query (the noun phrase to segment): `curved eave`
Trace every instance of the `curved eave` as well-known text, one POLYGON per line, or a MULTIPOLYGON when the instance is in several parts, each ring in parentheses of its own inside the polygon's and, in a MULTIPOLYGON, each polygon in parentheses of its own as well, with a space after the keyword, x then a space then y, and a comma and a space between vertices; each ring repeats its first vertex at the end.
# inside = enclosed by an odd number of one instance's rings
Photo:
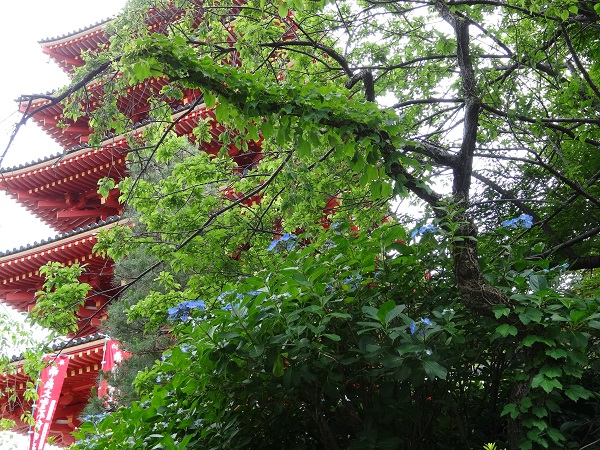
POLYGON ((9 262, 15 260, 50 251, 56 247, 68 243, 77 239, 84 239, 90 236, 96 235, 99 231, 128 223, 128 219, 116 217, 112 217, 107 220, 102 222, 89 225, 85 227, 74 230, 68 233, 59 234, 52 238, 38 242, 9 251, 4 252, 0 252, 0 270, 9 262))
POLYGON ((81 329, 85 328, 91 331, 92 322, 87 320, 97 311, 103 307, 108 293, 104 291, 112 289, 112 264, 92 250, 97 241, 97 234, 101 231, 119 225, 125 225, 128 220, 115 218, 110 222, 98 226, 76 231, 65 236, 59 236, 48 242, 44 242, 0 255, 0 301, 21 312, 27 312, 35 302, 35 293, 42 287, 43 279, 39 272, 39 268, 49 262, 60 262, 66 265, 78 264, 85 265, 85 270, 80 279, 92 286, 92 291, 86 303, 78 314, 82 318, 81 329), (97 291, 98 295, 93 293, 97 291))
POLYGON ((49 156, 15 166, 4 168, 0 168, 0 173, 5 176, 15 176, 25 174, 29 172, 51 166, 55 166, 60 163, 67 163, 73 158, 75 158, 87 152, 99 152, 104 153, 107 149, 113 154, 124 155, 130 150, 126 139, 131 135, 124 135, 106 137, 100 147, 91 147, 87 144, 77 145, 68 149, 61 153, 53 154, 49 156))
MULTIPOLYGON (((41 129, 68 152, 72 149, 78 149, 86 146, 92 131, 89 126, 87 118, 82 117, 75 123, 66 121, 65 127, 59 127, 62 118, 63 108, 60 104, 50 105, 51 101, 47 99, 40 99, 32 101, 18 99, 20 112, 31 111, 47 106, 47 108, 33 115, 32 118, 41 129)), ((198 91, 188 90, 183 101, 174 108, 173 119, 178 121, 175 127, 176 132, 180 135, 192 133, 200 118, 215 121, 215 115, 213 110, 206 109, 204 104, 199 105, 193 110, 193 114, 189 114, 190 107, 202 93, 198 91)), ((142 84, 131 88, 128 94, 138 104, 143 103, 148 104, 149 91, 157 92, 166 82, 165 78, 161 78, 152 83, 151 90, 147 89, 148 84, 142 84)), ((103 147, 112 141, 121 139, 134 133, 141 133, 148 123, 137 116, 130 117, 134 123, 131 130, 119 136, 107 138, 102 142, 103 147)), ((213 124, 213 137, 216 142, 223 129, 221 126, 216 132, 216 124, 213 124)), ((40 162, 40 161, 11 169, 0 169, 1 172, 29 167, 40 162)))
MULTIPOLYGON (((27 166, 3 170, 4 180, 0 180, 0 187, 6 191, 18 202, 47 224, 60 231, 66 231, 118 212, 109 209, 104 211, 100 205, 77 210, 73 206, 73 202, 81 196, 98 202, 97 183, 100 178, 109 177, 119 180, 125 175, 126 166, 125 155, 128 150, 128 138, 141 137, 148 123, 135 123, 134 129, 126 134, 104 139, 102 148, 92 149, 86 146, 77 146, 76 150, 62 156, 56 156, 27 166)), ((182 105, 173 114, 174 130, 177 134, 193 136, 194 129, 201 120, 207 120, 210 124, 210 142, 201 142, 201 148, 208 153, 215 154, 220 150, 219 136, 225 130, 216 122, 214 110, 208 109, 202 104, 193 109, 186 105, 182 105)), ((260 158, 260 145, 256 143, 246 152, 241 152, 232 145, 228 150, 229 155, 235 160, 241 170, 253 166, 260 158)))
POLYGON ((37 42, 41 45, 59 44, 68 42, 74 39, 80 38, 80 39, 93 32, 104 29, 108 23, 115 19, 111 17, 109 17, 90 25, 59 36, 42 39, 37 42))
POLYGON ((102 199, 97 192, 99 180, 107 176, 118 181, 125 177, 127 144, 124 139, 102 148, 83 148, 65 155, 52 157, 26 167, 2 171, 3 176, 0 180, 0 188, 35 216, 56 230, 64 232, 84 226, 116 214, 120 214, 122 208, 118 203, 118 191, 111 192, 108 199, 102 199))
POLYGON ((40 290, 45 280, 40 274, 39 268, 50 262, 59 262, 66 265, 79 264, 83 266, 84 270, 79 280, 90 285, 90 289, 84 303, 76 310, 77 322, 77 334, 86 335, 96 331, 106 316, 106 307, 109 302, 119 291, 118 287, 113 286, 113 262, 93 251, 99 231, 115 226, 124 226, 128 221, 114 218, 112 222, 102 224, 98 226, 76 231, 66 236, 56 238, 52 241, 28 247, 15 252, 0 256, 0 301, 20 312, 29 312, 35 303, 36 292, 40 290))
POLYGON ((39 43, 42 48, 42 52, 49 55, 52 60, 63 70, 68 73, 72 73, 76 67, 82 66, 85 64, 81 56, 85 52, 93 51, 97 50, 108 43, 108 37, 104 30, 105 26, 113 19, 106 19, 106 20, 85 28, 63 36, 41 40, 39 43))
POLYGON ((25 100, 18 100, 19 104, 19 109, 21 113, 30 112, 43 107, 46 108, 34 114, 32 120, 50 137, 65 150, 79 145, 86 144, 89 140, 89 136, 91 131, 87 117, 81 117, 75 122, 69 119, 63 120, 63 106, 60 104, 52 104, 52 101, 48 99, 38 99, 33 101, 25 100))
MULTIPOLYGON (((97 347, 102 347, 105 340, 105 336, 99 333, 94 333, 89 335, 73 339, 66 342, 58 342, 51 345, 51 349, 48 355, 51 356, 54 354, 68 355, 73 357, 80 356, 82 351, 86 352, 97 347)), ((11 357, 11 365, 18 367, 21 367, 23 362, 26 362, 22 355, 11 357)))
POLYGON ((39 187, 39 191, 50 188, 53 183, 57 183, 66 176, 72 176, 89 171, 108 163, 115 165, 121 164, 121 160, 129 150, 127 142, 124 138, 112 141, 108 145, 96 148, 88 147, 81 147, 74 151, 60 155, 54 155, 44 160, 40 160, 23 167, 11 168, 2 170, 3 178, 0 182, 1 187, 8 188, 12 186, 25 187, 29 189, 34 189, 39 187))
MULTIPOLYGON (((75 67, 84 66, 81 56, 82 52, 96 50, 108 43, 108 37, 105 32, 106 25, 114 18, 108 18, 102 21, 92 25, 61 36, 44 39, 39 41, 43 52, 47 54, 67 73, 72 73, 75 67)), ((149 32, 165 34, 170 24, 182 17, 183 12, 180 8, 171 7, 158 10, 150 9, 146 21, 149 32)), ((192 27, 196 27, 202 22, 202 15, 199 10, 192 27)), ((201 2, 194 1, 197 5, 201 9, 201 2)))

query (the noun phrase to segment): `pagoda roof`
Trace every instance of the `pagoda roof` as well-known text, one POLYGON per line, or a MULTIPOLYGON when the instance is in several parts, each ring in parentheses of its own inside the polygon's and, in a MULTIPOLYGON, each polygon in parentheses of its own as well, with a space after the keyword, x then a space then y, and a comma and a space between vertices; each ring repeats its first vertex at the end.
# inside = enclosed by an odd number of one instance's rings
POLYGON ((127 221, 119 216, 112 216, 104 220, 103 220, 72 230, 68 232, 60 233, 51 238, 43 239, 39 242, 37 242, 2 252, 0 250, 0 264, 2 264, 5 260, 11 256, 20 254, 24 252, 35 251, 45 248, 45 246, 60 242, 71 237, 76 237, 89 232, 96 234, 100 229, 111 226, 120 221, 124 221, 126 223, 127 221))
MULTIPOLYGON (((92 388, 98 386, 98 379, 104 354, 105 337, 97 332, 65 343, 55 343, 49 355, 58 354, 70 356, 69 364, 54 417, 50 429, 49 435, 55 438, 54 445, 67 446, 74 442, 74 438, 70 433, 81 424, 79 417, 92 393, 92 388)), ((31 380, 24 373, 21 365, 23 361, 22 356, 13 357, 12 365, 16 367, 16 373, 10 374, 2 374, 0 378, 5 382, 16 388, 16 392, 22 403, 12 405, 4 398, 0 400, 0 410, 5 418, 11 418, 17 422, 17 426, 12 430, 21 434, 27 434, 30 426, 19 420, 22 413, 31 409, 31 404, 23 400, 23 393, 26 387, 26 383, 31 380)))
MULTIPOLYGON (((94 51, 98 49, 109 42, 108 36, 105 31, 106 25, 115 19, 111 17, 95 23, 86 27, 58 36, 43 39, 38 42, 41 46, 44 53, 49 55, 59 67, 68 73, 72 73, 76 67, 84 66, 85 62, 82 57, 83 52, 94 51)), ((175 19, 181 16, 181 9, 174 7, 159 10, 150 9, 146 22, 150 31, 158 33, 165 33, 170 23, 175 19)), ((201 22, 201 17, 197 17, 195 25, 201 22)))
POLYGON ((46 97, 51 97, 53 93, 46 95, 42 98, 31 100, 22 98, 16 99, 19 104, 19 109, 23 114, 27 111, 30 113, 37 109, 41 109, 32 116, 33 121, 51 138, 64 149, 68 149, 88 142, 89 136, 93 130, 90 129, 87 117, 81 117, 76 121, 69 119, 63 119, 63 106, 58 103, 52 104, 53 101, 46 97))
MULTIPOLYGON (((82 117, 76 123, 65 121, 65 127, 58 126, 63 114, 63 106, 59 104, 54 104, 33 115, 33 120, 68 153, 88 147, 89 134, 93 131, 89 127, 86 119, 82 117)), ((203 103, 191 110, 193 104, 197 102, 197 97, 202 95, 199 91, 187 90, 185 100, 172 106, 173 119, 178 121, 175 130, 180 135, 187 134, 191 135, 200 118, 214 121, 212 133, 214 142, 218 142, 219 134, 225 129, 221 126, 216 124, 214 110, 206 108, 203 103), (182 121, 180 116, 184 116, 182 121)), ((145 118, 139 118, 130 126, 128 131, 118 136, 113 133, 109 133, 103 138, 102 146, 116 139, 125 141, 125 136, 142 131, 151 121, 145 118)), ((51 104, 51 100, 44 98, 37 99, 31 102, 26 99, 21 98, 16 100, 20 103, 20 109, 23 113, 29 106, 30 114, 32 109, 40 108, 51 104)), ((129 94, 136 97, 136 103, 147 103, 148 92, 143 83, 129 89, 129 94)), ((43 161, 39 160, 8 169, 0 169, 0 173, 10 170, 25 168, 43 161)), ((166 82, 165 78, 153 80, 153 90, 160 89, 166 82)), ((61 155, 54 155, 45 159, 50 159, 61 155)))
MULTIPOLYGON (((100 218, 121 213, 117 200, 118 194, 114 192, 108 202, 101 199, 97 192, 98 180, 107 176, 120 181, 126 174, 126 155, 129 151, 129 138, 141 136, 145 128, 153 122, 147 120, 143 120, 134 124, 130 132, 117 136, 107 136, 100 147, 91 147, 86 143, 76 145, 62 154, 54 155, 22 165, 0 170, 0 188, 5 190, 13 198, 40 219, 58 231, 65 231, 92 223, 100 218)), ((215 155, 220 150, 219 137, 224 130, 223 126, 216 122, 214 109, 207 109, 203 103, 192 108, 193 103, 186 103, 173 108, 173 129, 179 135, 193 136, 194 129, 201 120, 209 120, 211 141, 200 143, 202 150, 215 155)), ((260 157, 260 148, 257 144, 247 152, 242 152, 231 145, 228 151, 240 168, 253 166, 260 157)))
POLYGON ((116 189, 108 199, 102 199, 98 193, 98 181, 105 177, 110 177, 118 181, 124 177, 126 172, 126 154, 128 150, 126 138, 107 140, 104 147, 91 147, 86 144, 77 146, 61 154, 54 155, 26 164, 0 170, 0 188, 42 221, 58 231, 64 232, 94 223, 98 220, 122 212, 117 200, 118 194, 116 189))
POLYGON ((86 36, 91 32, 104 27, 108 23, 114 19, 112 17, 108 17, 94 23, 70 32, 57 36, 45 38, 38 41, 39 45, 44 45, 50 43, 61 43, 65 41, 70 41, 74 38, 86 36))
MULTIPOLYGON (((89 347, 85 344, 91 343, 96 344, 96 341, 106 339, 103 334, 97 332, 95 333, 70 339, 65 342, 54 342, 50 345, 49 354, 59 353, 62 354, 70 354, 74 351, 80 350, 82 348, 89 347)), ((11 363, 17 363, 24 360, 23 354, 18 355, 13 355, 11 359, 11 363)))
POLYGON ((94 252, 93 248, 97 241, 97 234, 102 230, 118 225, 125 225, 128 221, 115 216, 107 220, 58 235, 54 238, 46 240, 6 252, 0 254, 0 301, 20 312, 27 312, 34 306, 36 292, 42 288, 44 280, 39 271, 40 267, 50 262, 59 262, 66 265, 79 264, 84 265, 84 272, 79 278, 81 282, 89 283, 91 289, 84 303, 76 312, 78 330, 77 334, 89 334, 95 331, 106 314, 104 310, 106 305, 119 289, 112 285, 112 262, 94 252))
MULTIPOLYGON (((98 152, 105 148, 111 147, 125 154, 129 151, 129 146, 127 142, 127 137, 132 133, 141 133, 145 127, 152 123, 150 120, 140 120, 133 124, 130 132, 120 135, 110 133, 105 136, 102 141, 101 146, 97 147, 92 147, 86 142, 76 144, 61 152, 27 162, 5 168, 0 168, 0 173, 6 177, 10 172, 11 176, 17 175, 21 175, 29 171, 55 164, 62 161, 66 161, 71 158, 85 152, 94 151, 98 152)), ((216 123, 214 110, 207 109, 203 103, 191 111, 191 106, 188 102, 177 106, 173 108, 173 119, 177 122, 175 129, 179 135, 191 134, 198 123, 200 119, 205 119, 212 120, 213 125, 210 131, 213 141, 217 141, 224 128, 216 123)), ((40 100, 36 107, 41 106, 48 100, 40 100)))
POLYGON ((90 149, 91 147, 86 143, 71 148, 61 152, 59 152, 27 162, 5 168, 0 168, 0 173, 5 174, 9 172, 14 172, 33 167, 37 165, 46 163, 48 161, 54 161, 58 160, 63 159, 68 155, 75 152, 79 151, 83 149, 90 149))
MULTIPOLYGON (((40 98, 32 99, 24 97, 17 99, 20 112, 29 114, 35 123, 49 136, 62 147, 66 149, 87 143, 93 130, 89 123, 89 118, 86 114, 78 117, 76 121, 63 117, 64 107, 62 103, 53 103, 54 93, 48 93, 40 98)), ((149 108, 149 96, 159 93, 168 82, 165 76, 148 80, 129 87, 117 101, 117 107, 121 113, 130 119, 133 124, 129 129, 134 129, 147 117, 149 108)), ((104 80, 98 80, 86 86, 87 99, 86 107, 92 110, 98 108, 104 95, 104 80)), ((195 96, 199 95, 196 90, 186 89, 186 102, 192 102, 195 96)), ((120 77, 120 74, 113 74, 114 77, 120 77)))
POLYGON ((114 19, 108 18, 94 24, 60 36, 43 39, 38 41, 41 46, 44 53, 49 55, 58 66, 66 72, 73 72, 75 67, 79 67, 85 64, 82 55, 85 52, 95 50, 108 42, 108 37, 104 31, 105 25, 114 19))

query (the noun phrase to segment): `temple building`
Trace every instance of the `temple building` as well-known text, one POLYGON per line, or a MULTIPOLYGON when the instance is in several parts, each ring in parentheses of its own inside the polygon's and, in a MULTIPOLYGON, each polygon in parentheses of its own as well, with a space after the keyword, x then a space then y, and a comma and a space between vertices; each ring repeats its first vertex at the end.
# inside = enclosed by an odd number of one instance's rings
MULTIPOLYGON (((31 448, 43 448, 43 441, 50 437, 55 445, 66 446, 73 442, 72 432, 80 423, 80 415, 94 388, 102 393, 106 388, 98 385, 99 372, 107 361, 107 338, 98 333, 109 303, 118 296, 119 287, 113 285, 113 262, 93 251, 99 232, 115 226, 128 226, 128 221, 123 218, 123 206, 119 201, 120 191, 115 187, 104 197, 97 192, 101 179, 112 178, 116 186, 127 174, 127 157, 131 140, 141 136, 147 122, 150 96, 160 91, 167 82, 164 78, 155 78, 131 87, 116 105, 129 122, 129 129, 120 135, 112 134, 103 137, 99 145, 92 145, 90 139, 94 131, 86 114, 74 120, 65 116, 63 104, 55 101, 52 95, 20 99, 19 106, 51 138, 63 148, 63 152, 44 159, 8 168, 0 168, 0 188, 19 204, 58 233, 55 237, 0 253, 0 301, 18 311, 26 312, 32 309, 44 281, 39 268, 50 262, 58 262, 68 266, 78 264, 85 268, 79 279, 92 287, 84 303, 77 311, 77 331, 68 336, 68 343, 55 347, 48 360, 52 378, 59 373, 56 363, 67 364, 62 389, 53 400, 48 393, 41 394, 36 408, 55 408, 52 421, 32 428, 20 421, 21 414, 32 409, 32 404, 24 400, 22 395, 29 380, 23 373, 19 357, 12 361, 16 373, 0 375, 0 381, 14 390, 17 399, 0 398, 0 416, 17 421, 16 431, 29 434, 42 443, 31 448)), ((42 52, 69 75, 85 64, 82 54, 98 51, 110 41, 106 31, 107 20, 69 34, 40 41, 42 52)), ((201 149, 212 154, 218 153, 221 147, 218 138, 223 129, 215 120, 214 111, 206 108, 199 90, 184 90, 184 97, 171 104, 174 131, 193 140, 192 132, 200 120, 209 122, 212 141, 201 143, 201 149)), ((241 153, 232 143, 228 148, 229 155, 237 162, 237 171, 257 164, 261 157, 260 143, 253 143, 255 147, 241 153)), ((104 94, 103 82, 101 78, 86 84, 86 108, 93 109, 99 105, 104 94)), ((149 15, 148 30, 161 32, 166 29, 167 22, 164 15, 149 15)), ((236 52, 232 52, 227 63, 237 66, 236 52)), ((223 195, 228 198, 237 194, 224 190, 223 195)), ((45 374, 41 372, 42 387, 45 374)))
MULTIPOLYGON (((105 358, 107 339, 98 333, 102 319, 106 316, 106 305, 118 292, 112 282, 112 262, 93 251, 99 231, 124 224, 121 218, 123 207, 118 202, 119 190, 114 188, 105 199, 98 194, 98 181, 106 176, 118 181, 126 175, 126 160, 127 147, 124 137, 108 136, 99 147, 90 147, 88 143, 91 130, 86 119, 75 122, 62 119, 62 106, 53 104, 50 99, 31 101, 22 98, 19 105, 21 112, 39 110, 32 119, 65 150, 61 154, 18 166, 0 169, 0 188, 33 215, 54 229, 58 234, 54 237, 9 251, 0 253, 0 301, 19 312, 28 312, 35 304, 35 293, 40 290, 44 281, 38 269, 49 262, 59 262, 66 265, 78 264, 86 268, 79 280, 90 285, 91 290, 83 305, 77 310, 78 328, 63 344, 55 345, 49 357, 67 357, 68 363, 63 383, 54 406, 54 414, 43 440, 50 438, 55 445, 68 446, 75 440, 70 433, 80 424, 79 417, 94 388, 99 389, 98 376, 105 358)), ((41 41, 42 50, 60 67, 68 73, 83 65, 82 52, 94 50, 109 41, 104 30, 108 20, 67 35, 41 41)), ((2 381, 17 396, 0 398, 0 416, 17 421, 16 432, 33 435, 32 427, 20 421, 21 414, 32 410, 32 404, 22 397, 29 379, 23 373, 20 358, 13 358, 14 374, 4 374, 2 381)))

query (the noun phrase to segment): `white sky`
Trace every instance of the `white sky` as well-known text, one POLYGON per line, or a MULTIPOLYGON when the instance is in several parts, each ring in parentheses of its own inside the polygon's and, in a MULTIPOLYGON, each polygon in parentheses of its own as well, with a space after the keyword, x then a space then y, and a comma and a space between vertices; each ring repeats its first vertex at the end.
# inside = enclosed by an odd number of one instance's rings
MULTIPOLYGON (((65 74, 41 52, 38 40, 63 35, 95 23, 115 14, 124 6, 126 0, 103 0, 99 1, 79 0, 12 0, 3 2, 0 18, 0 43, 2 63, 0 74, 0 154, 4 152, 15 124, 20 118, 14 100, 24 94, 45 93, 66 84, 68 80, 65 74)), ((0 193, 0 252, 32 243, 56 235, 54 231, 42 224, 23 208, 18 207, 14 201, 0 193)), ((5 168, 29 162, 38 158, 54 154, 63 150, 41 131, 33 122, 21 129, 17 138, 9 150, 1 166, 5 168)))
MULTIPOLYGON (((0 45, 2 64, 0 71, 0 155, 4 152, 16 123, 20 118, 14 100, 23 94, 45 93, 68 83, 66 75, 51 62, 41 51, 38 40, 63 35, 95 23, 115 14, 124 6, 126 0, 12 0, 3 2, 0 18, 0 45)), ((54 236, 56 232, 41 223, 7 196, 0 194, 0 252, 54 236)), ((6 155, 1 167, 5 168, 25 163, 62 151, 62 149, 32 123, 21 129, 18 136, 6 155)), ((3 432, 0 436, 0 449, 28 449, 28 443, 24 437, 13 437, 3 432)), ((56 447, 46 446, 48 450, 56 447)))

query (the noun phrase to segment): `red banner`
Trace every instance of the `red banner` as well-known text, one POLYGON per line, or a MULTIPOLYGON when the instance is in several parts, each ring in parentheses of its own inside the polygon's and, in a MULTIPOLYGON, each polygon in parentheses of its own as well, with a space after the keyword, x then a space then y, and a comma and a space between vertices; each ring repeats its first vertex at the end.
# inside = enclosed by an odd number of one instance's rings
MULTIPOLYGON (((129 357, 131 353, 124 351, 120 349, 118 341, 112 340, 107 341, 102 364, 102 371, 106 373, 112 371, 115 366, 120 364, 123 360, 129 357)), ((98 391, 98 397, 101 398, 105 396, 111 397, 109 387, 106 379, 102 379, 98 391)))
POLYGON ((37 392, 39 397, 35 405, 33 416, 35 421, 34 430, 30 440, 30 450, 43 450, 45 445, 48 434, 56 408, 66 374, 70 356, 62 355, 55 358, 47 358, 50 363, 42 372, 37 392))

